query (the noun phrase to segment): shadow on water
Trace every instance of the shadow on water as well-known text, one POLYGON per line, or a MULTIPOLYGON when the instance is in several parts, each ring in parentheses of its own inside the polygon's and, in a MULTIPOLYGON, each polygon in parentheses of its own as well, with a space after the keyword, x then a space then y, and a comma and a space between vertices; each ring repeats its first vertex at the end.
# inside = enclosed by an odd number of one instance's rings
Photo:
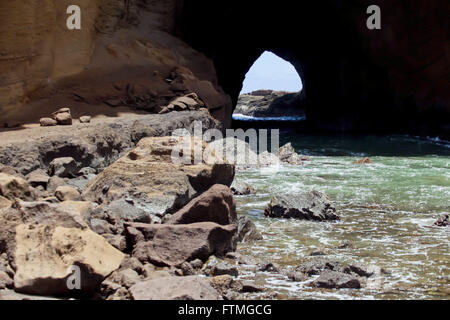
POLYGON ((450 156, 450 141, 442 140, 438 137, 422 137, 407 135, 396 134, 390 135, 368 135, 346 134, 324 134, 308 131, 305 125, 305 121, 287 120, 253 120, 233 119, 233 129, 241 128, 245 130, 252 129, 280 129, 280 146, 290 141, 298 153, 306 155, 319 156, 355 156, 362 157, 366 156, 407 157, 432 156, 450 156))

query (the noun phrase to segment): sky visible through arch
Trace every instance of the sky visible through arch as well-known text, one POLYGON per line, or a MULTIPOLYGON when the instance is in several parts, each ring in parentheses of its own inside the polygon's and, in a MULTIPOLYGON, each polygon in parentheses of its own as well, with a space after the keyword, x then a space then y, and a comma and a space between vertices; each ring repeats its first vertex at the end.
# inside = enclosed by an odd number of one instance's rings
POLYGON ((293 65, 269 51, 265 51, 254 63, 246 75, 241 93, 241 94, 250 92, 261 89, 270 89, 280 91, 287 91, 296 92, 302 90, 302 82, 298 74, 293 65))

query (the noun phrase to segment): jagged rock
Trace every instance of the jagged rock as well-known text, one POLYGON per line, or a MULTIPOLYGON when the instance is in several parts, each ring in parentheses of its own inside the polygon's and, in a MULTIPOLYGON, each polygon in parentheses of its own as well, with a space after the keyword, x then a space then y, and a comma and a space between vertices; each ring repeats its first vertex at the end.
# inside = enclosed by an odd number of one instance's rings
POLYGON ((157 221, 166 214, 175 212, 186 204, 197 195, 205 191, 216 183, 230 185, 234 177, 234 166, 226 163, 221 159, 212 154, 203 162, 193 164, 193 155, 192 150, 199 150, 203 155, 208 144, 195 138, 190 146, 183 145, 184 137, 157 137, 142 139, 135 148, 96 176, 83 193, 85 199, 101 203, 108 204, 115 200, 126 198, 131 199, 136 206, 145 210, 157 221), (188 149, 182 152, 187 164, 177 162, 178 158, 173 159, 171 155, 178 155, 184 149, 188 149))
POLYGON ((17 198, 24 200, 31 201, 34 199, 33 193, 28 183, 22 178, 3 173, 0 173, 0 195, 10 200, 13 200, 17 198))
POLYGON ((124 256, 121 252, 109 245, 105 239, 88 229, 69 228, 44 225, 21 224, 16 227, 16 234, 15 263, 17 268, 14 278, 14 286, 16 291, 23 293, 49 295, 70 294, 71 290, 67 284, 67 278, 74 272, 70 267, 77 266, 80 272, 81 292, 88 293, 98 290, 102 282, 108 275, 119 267, 124 256))
POLYGON ((177 212, 172 215, 165 223, 170 224, 187 224, 199 222, 214 222, 221 225, 226 225, 236 223, 237 218, 236 213, 236 208, 231 189, 224 185, 216 184, 199 196, 190 201, 187 205, 177 212))
POLYGON ((130 288, 131 297, 135 300, 218 300, 219 296, 217 292, 210 284, 208 280, 198 276, 187 276, 185 277, 163 277, 149 280, 138 283, 130 288))
POLYGON ((444 214, 439 217, 434 224, 435 226, 442 227, 446 227, 450 226, 450 215, 448 214, 444 214))
POLYGON ((79 119, 80 123, 90 123, 91 121, 91 116, 81 116, 79 119))
POLYGON ((262 240, 263 238, 261 234, 257 229, 256 226, 248 217, 244 216, 239 216, 238 223, 238 242, 243 242, 255 240, 262 240))
POLYGON ((190 264, 192 263, 185 262, 181 264, 180 268, 182 271, 182 275, 184 276, 195 275, 196 273, 194 267, 190 264))
POLYGON ((314 191, 301 194, 283 195, 274 196, 266 208, 264 212, 266 216, 278 218, 290 218, 317 221, 331 221, 340 219, 336 212, 336 210, 329 200, 327 196, 317 191, 314 191))
POLYGON ((113 201, 107 205, 102 205, 107 214, 107 220, 114 225, 117 229, 120 234, 124 231, 124 222, 131 222, 152 223, 152 216, 142 208, 134 203, 133 199, 129 198, 124 199, 119 199, 113 201))
POLYGON ((312 286, 317 288, 340 289, 344 288, 357 289, 361 289, 361 284, 359 280, 355 277, 345 273, 333 271, 325 270, 327 271, 322 272, 318 278, 311 283, 312 286))
POLYGON ((133 256, 139 259, 142 263, 149 262, 155 265, 164 266, 179 266, 184 262, 199 259, 204 261, 210 256, 214 254, 224 254, 229 251, 233 251, 236 245, 234 238, 236 231, 236 225, 232 225, 223 226, 210 222, 204 222, 185 225, 150 224, 134 223, 127 223, 126 234, 128 243, 134 248, 133 252, 133 256))
POLYGON ((280 160, 280 161, 293 165, 302 165, 303 163, 302 159, 295 151, 295 150, 291 144, 292 143, 288 143, 283 146, 279 148, 277 154, 280 160))
POLYGON ((46 189, 50 178, 46 172, 41 169, 36 169, 28 174, 26 177, 27 182, 33 187, 35 188, 39 186, 43 186, 46 189))
POLYGON ((184 96, 178 97, 171 101, 167 106, 162 109, 159 113, 165 113, 173 111, 194 110, 204 107, 204 103, 198 98, 197 94, 193 93, 191 93, 184 96))
POLYGON ((55 126, 57 125, 57 121, 56 120, 52 118, 48 118, 44 117, 45 118, 41 118, 40 121, 39 120, 41 126, 55 126))
POLYGON ((55 196, 61 201, 77 201, 81 200, 81 196, 77 189, 74 188, 69 186, 60 186, 56 188, 55 192, 55 196))
POLYGON ((243 181, 235 179, 231 185, 230 187, 233 193, 233 195, 249 195, 254 194, 256 193, 253 187, 249 184, 243 181))
POLYGON ((62 157, 60 158, 56 158, 51 161, 49 165, 48 172, 50 176, 57 176, 63 178, 69 177, 70 178, 75 177, 78 170, 77 165, 73 157, 62 157))

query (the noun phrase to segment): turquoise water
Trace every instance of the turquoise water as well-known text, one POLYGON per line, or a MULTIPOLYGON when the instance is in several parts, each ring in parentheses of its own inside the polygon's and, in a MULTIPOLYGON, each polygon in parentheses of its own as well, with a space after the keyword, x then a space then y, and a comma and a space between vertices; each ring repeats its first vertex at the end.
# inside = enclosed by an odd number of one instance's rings
POLYGON ((311 156, 311 161, 305 162, 305 166, 291 166, 271 167, 238 172, 236 177, 250 183, 257 191, 257 195, 236 197, 238 213, 248 215, 262 232, 265 240, 240 245, 239 251, 251 257, 275 261, 284 267, 293 266, 310 258, 309 253, 319 250, 326 251, 327 259, 376 265, 388 269, 392 274, 369 280, 367 287, 359 290, 321 290, 309 288, 308 282, 291 282, 284 275, 256 272, 250 269, 241 277, 255 280, 260 284, 279 294, 279 298, 347 299, 351 298, 378 299, 450 299, 450 259, 449 246, 450 228, 436 228, 432 225, 441 213, 450 213, 450 144, 442 141, 404 136, 374 137, 347 137, 307 136, 284 132, 282 136, 283 142, 291 141, 298 153, 311 156), (323 223, 266 218, 262 213, 272 195, 302 192, 316 190, 326 193, 336 206, 342 219, 339 223, 323 223), (364 156, 369 156, 374 164, 358 165, 352 162, 364 156), (352 243, 352 248, 340 249, 335 248, 347 240, 352 243))

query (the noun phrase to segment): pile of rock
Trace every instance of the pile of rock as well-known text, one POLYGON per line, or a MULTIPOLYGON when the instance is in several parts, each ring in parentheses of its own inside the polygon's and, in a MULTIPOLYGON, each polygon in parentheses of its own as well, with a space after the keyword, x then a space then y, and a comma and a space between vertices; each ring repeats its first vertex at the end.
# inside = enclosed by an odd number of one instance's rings
MULTIPOLYGON (((72 118, 70 109, 66 107, 64 107, 52 113, 52 117, 45 117, 40 119, 40 125, 43 126, 70 125, 72 125, 72 118)), ((92 120, 90 116, 83 116, 79 118, 80 123, 88 123, 92 120)))
POLYGON ((158 112, 159 114, 168 113, 174 111, 184 111, 191 110, 189 111, 198 110, 202 108, 205 108, 205 104, 198 98, 197 94, 193 93, 189 93, 189 94, 179 97, 177 97, 171 101, 168 105, 164 107, 158 112))

